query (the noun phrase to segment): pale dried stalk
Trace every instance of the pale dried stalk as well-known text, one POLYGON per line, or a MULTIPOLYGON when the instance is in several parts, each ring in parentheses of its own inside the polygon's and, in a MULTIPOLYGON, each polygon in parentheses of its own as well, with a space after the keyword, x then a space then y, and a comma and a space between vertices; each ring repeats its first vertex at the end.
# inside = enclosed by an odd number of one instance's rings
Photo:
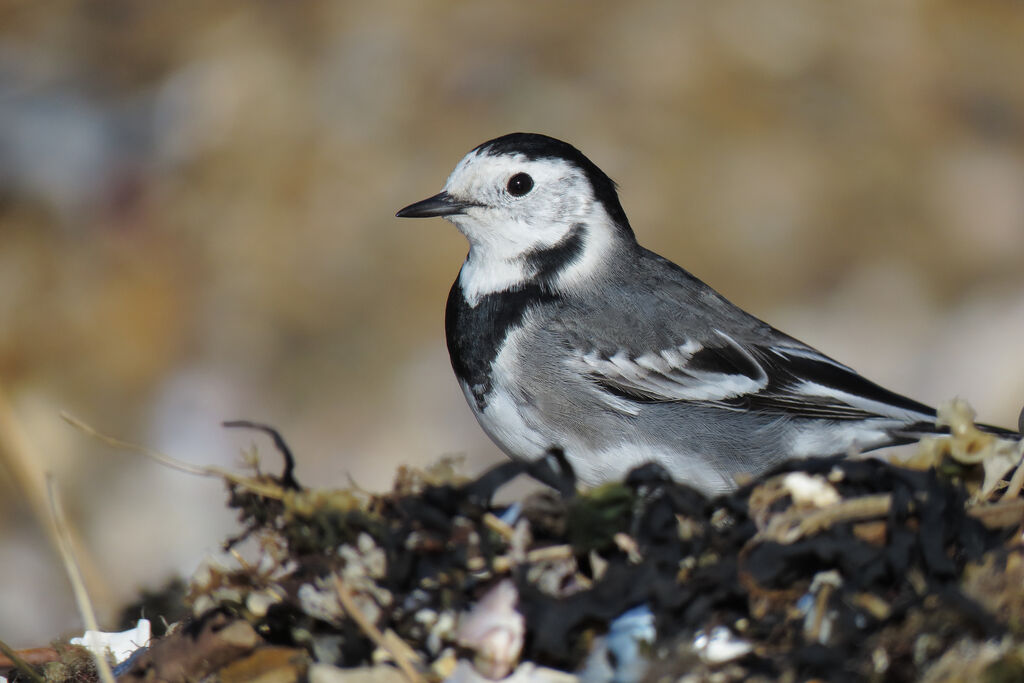
POLYGON ((486 512, 483 517, 483 521, 486 527, 500 536, 506 541, 510 541, 513 537, 515 532, 513 527, 499 518, 491 512, 486 512))
POLYGON ((802 510, 790 510, 772 519, 766 529, 757 535, 757 540, 770 540, 785 544, 791 544, 802 538, 815 534, 836 524, 878 518, 888 514, 892 501, 890 494, 875 494, 847 500, 810 512, 802 510))
POLYGON ((284 497, 286 491, 283 487, 267 482, 243 476, 215 466, 200 466, 182 461, 155 450, 107 435, 65 412, 61 412, 61 417, 72 426, 89 436, 115 448, 131 451, 148 457, 170 468, 194 475, 221 478, 264 497, 280 500, 284 497))
POLYGON ((376 645, 389 653, 395 661, 401 671, 411 683, 425 683, 425 679, 417 672, 403 651, 399 648, 394 647, 374 623, 365 616, 356 604, 352 594, 339 576, 335 575, 334 580, 335 589, 342 607, 359 627, 376 645))
MULTIPOLYGON (((47 460, 35 447, 17 415, 1 384, 0 386, 0 468, 6 469, 10 475, 15 492, 27 500, 33 515, 45 532, 55 552, 59 553, 59 538, 53 523, 47 499, 44 470, 47 460)), ((110 591, 90 554, 82 546, 76 529, 69 528, 73 540, 80 549, 78 563, 92 595, 100 598, 103 603, 110 591)))
MULTIPOLYGON (((100 631, 79 567, 76 562, 68 525, 57 493, 55 479, 47 473, 46 479, 48 499, 53 522, 56 528, 61 556, 70 581, 79 611, 87 631, 100 631)), ((102 653, 92 651, 100 678, 105 683, 116 683, 108 661, 102 653)))

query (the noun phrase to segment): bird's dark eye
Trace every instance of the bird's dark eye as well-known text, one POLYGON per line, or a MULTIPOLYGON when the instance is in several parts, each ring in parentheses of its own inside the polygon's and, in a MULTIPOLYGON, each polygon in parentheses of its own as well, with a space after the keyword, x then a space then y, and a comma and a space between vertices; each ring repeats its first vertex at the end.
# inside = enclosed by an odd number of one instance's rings
POLYGON ((508 182, 507 186, 507 190, 512 196, 520 197, 528 193, 533 188, 534 184, 533 180, 529 174, 520 172, 512 176, 508 182))

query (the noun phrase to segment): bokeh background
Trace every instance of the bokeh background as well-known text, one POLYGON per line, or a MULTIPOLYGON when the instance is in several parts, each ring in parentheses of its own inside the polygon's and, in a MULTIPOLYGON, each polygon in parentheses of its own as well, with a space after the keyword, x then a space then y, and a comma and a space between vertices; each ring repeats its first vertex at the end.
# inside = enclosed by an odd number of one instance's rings
POLYGON ((188 574, 235 526, 219 483, 174 472, 90 440, 58 419, 63 409, 108 432, 198 463, 239 466, 241 452, 256 443, 268 469, 279 467, 271 445, 259 436, 222 430, 220 420, 242 417, 274 423, 297 452, 300 482, 386 488, 398 464, 427 464, 446 454, 462 454, 469 474, 502 457, 475 425, 451 374, 443 339, 443 303, 467 246, 446 222, 396 221, 394 210, 438 191, 457 160, 479 142, 516 129, 547 133, 573 142, 620 183, 623 202, 641 242, 681 263, 741 305, 883 383, 930 403, 964 395, 986 420, 1012 426, 1024 400, 1024 12, 1019 2, 742 0, 603 2, 344 2, 331 0, 178 2, 4 0, 0 5, 0 500, 0 638, 25 647, 82 627, 63 570, 29 501, 43 471, 53 472, 89 563, 94 594, 107 624, 119 604, 176 573, 188 574))

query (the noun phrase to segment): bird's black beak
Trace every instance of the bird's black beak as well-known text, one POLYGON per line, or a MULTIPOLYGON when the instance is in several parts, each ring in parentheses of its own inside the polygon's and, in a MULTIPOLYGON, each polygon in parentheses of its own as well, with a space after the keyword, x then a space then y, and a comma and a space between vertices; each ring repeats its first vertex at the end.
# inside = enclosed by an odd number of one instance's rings
POLYGON ((407 206, 396 213, 396 217, 402 218, 409 217, 416 218, 439 217, 461 214, 465 209, 477 205, 472 203, 454 199, 446 192, 442 191, 438 194, 426 199, 407 206))

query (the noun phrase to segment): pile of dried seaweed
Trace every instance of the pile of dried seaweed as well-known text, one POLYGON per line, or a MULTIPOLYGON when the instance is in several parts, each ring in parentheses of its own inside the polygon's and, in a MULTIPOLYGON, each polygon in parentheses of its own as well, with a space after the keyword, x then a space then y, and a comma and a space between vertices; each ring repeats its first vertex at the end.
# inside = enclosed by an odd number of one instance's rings
POLYGON ((906 468, 871 459, 813 459, 790 463, 728 495, 710 500, 650 465, 637 469, 624 481, 575 494, 565 467, 547 473, 564 493, 545 490, 510 506, 492 504, 494 491, 523 468, 507 463, 472 481, 461 481, 444 465, 425 471, 401 470, 393 490, 383 495, 302 488, 288 473, 229 482, 231 506, 238 508, 246 531, 227 545, 255 546, 254 560, 237 559, 231 568, 209 564, 192 578, 186 600, 193 614, 121 668, 121 680, 245 680, 259 674, 262 680, 478 680, 516 675, 516 680, 809 680, 1024 680, 1024 562, 1021 446, 976 431, 968 415, 952 413, 953 438, 930 441, 906 468))

